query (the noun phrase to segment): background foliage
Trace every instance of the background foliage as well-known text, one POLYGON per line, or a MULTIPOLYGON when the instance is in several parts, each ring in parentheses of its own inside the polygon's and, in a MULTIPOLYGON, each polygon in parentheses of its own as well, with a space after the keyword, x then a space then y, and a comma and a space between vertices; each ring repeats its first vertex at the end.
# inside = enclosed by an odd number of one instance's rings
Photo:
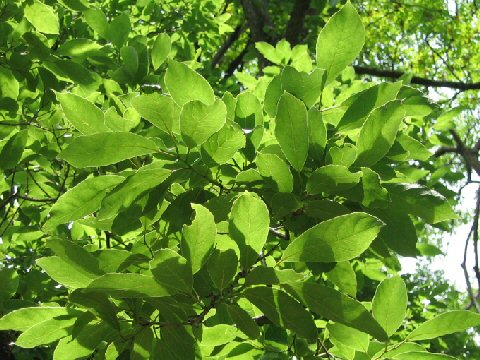
MULTIPOLYGON (((453 12, 444 1, 401 3, 322 1, 170 1, 2 0, 0 14, 0 231, 2 260, 0 267, 1 358, 122 359, 263 358, 424 359, 474 358, 479 356, 473 333, 464 331, 480 324, 473 284, 469 286, 469 299, 451 288, 441 277, 426 270, 401 279, 399 256, 432 256, 439 253, 437 239, 459 219, 452 209, 459 188, 478 168, 475 120, 479 72, 465 65, 478 62, 478 37, 475 1, 458 2, 453 12), (443 93, 438 89, 435 104, 424 95, 423 86, 454 89, 443 93), (387 82, 372 81, 372 77, 388 77, 387 82)), ((478 209, 472 227, 473 243, 478 241, 478 209)))

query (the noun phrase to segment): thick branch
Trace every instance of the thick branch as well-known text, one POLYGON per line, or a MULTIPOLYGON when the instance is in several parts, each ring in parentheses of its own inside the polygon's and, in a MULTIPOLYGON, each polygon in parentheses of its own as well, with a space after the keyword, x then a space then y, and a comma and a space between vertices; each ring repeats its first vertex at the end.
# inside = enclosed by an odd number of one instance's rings
POLYGON ((292 46, 296 45, 298 42, 301 34, 303 30, 303 26, 306 14, 310 7, 311 0, 296 0, 288 22, 286 31, 285 36, 286 40, 289 41, 292 46))
POLYGON ((250 31, 252 38, 254 42, 265 41, 269 42, 269 35, 265 32, 264 27, 270 24, 267 9, 263 6, 259 6, 263 3, 267 3, 264 1, 258 2, 258 3, 252 0, 241 0, 245 15, 250 31))
MULTIPOLYGON (((422 77, 415 76, 411 78, 411 83, 431 87, 440 87, 456 89, 463 91, 470 90, 480 90, 480 82, 474 83, 469 83, 453 81, 446 81, 430 79, 422 77)), ((373 68, 358 66, 354 66, 355 72, 359 75, 369 75, 377 77, 384 77, 396 79, 404 75, 405 73, 400 71, 396 71, 373 68)))

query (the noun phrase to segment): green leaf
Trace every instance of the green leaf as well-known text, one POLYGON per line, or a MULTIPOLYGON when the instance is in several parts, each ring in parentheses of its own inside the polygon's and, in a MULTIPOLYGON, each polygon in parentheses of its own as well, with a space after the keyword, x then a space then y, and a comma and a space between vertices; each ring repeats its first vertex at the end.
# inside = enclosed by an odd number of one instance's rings
POLYGON ((397 139, 404 150, 408 151, 410 160, 411 159, 423 161, 427 161, 432 155, 432 154, 423 144, 411 137, 405 134, 400 134, 397 139))
POLYGON ((198 145, 205 143, 209 137, 222 129, 226 121, 226 105, 218 98, 213 104, 207 105, 199 101, 191 101, 184 105, 180 114, 180 131, 183 139, 188 147, 192 148, 198 145))
POLYGON ((238 259, 235 250, 231 249, 224 250, 226 251, 215 250, 210 259, 207 265, 207 269, 211 280, 218 289, 222 289, 226 288, 228 284, 232 281, 237 271, 238 263, 238 259))
POLYGON ((84 307, 95 314, 103 320, 114 328, 118 330, 120 329, 120 324, 117 315, 119 311, 118 307, 110 300, 106 294, 100 293, 93 293, 82 290, 77 289, 70 293, 69 300, 71 302, 84 307))
POLYGON ((69 93, 57 93, 57 98, 61 105, 67 119, 77 130, 86 135, 109 131, 105 124, 103 111, 90 101, 77 95, 69 93))
POLYGON ((127 132, 133 128, 138 125, 138 122, 130 118, 119 115, 115 107, 111 107, 104 113, 105 119, 105 124, 111 131, 120 132, 127 132))
POLYGON ((156 93, 144 94, 132 99, 131 104, 140 115, 157 127, 168 134, 177 133, 179 132, 179 123, 180 109, 173 100, 172 98, 167 96, 156 93))
POLYGON ((24 16, 35 28, 38 31, 45 34, 59 34, 59 22, 58 17, 54 10, 49 6, 37 0, 34 0, 33 2, 26 5, 24 9, 24 16))
POLYGON ((338 262, 332 270, 326 273, 327 278, 333 283, 342 291, 355 298, 357 291, 357 281, 356 274, 351 265, 347 260, 342 262, 338 262))
POLYGON ((164 33, 160 33, 156 38, 153 45, 151 52, 151 56, 152 64, 156 71, 165 61, 167 59, 171 49, 171 40, 169 36, 164 33))
POLYGON ((18 165, 23 155, 24 150, 28 140, 28 130, 22 130, 10 137, 0 151, 0 169, 4 170, 13 168, 18 165))
POLYGON ((155 253, 154 259, 150 263, 150 269, 156 281, 164 287, 169 289, 172 294, 179 293, 191 293, 193 281, 192 276, 192 270, 186 259, 170 249, 161 249, 155 253))
POLYGON ((121 48, 126 42, 131 29, 130 19, 128 15, 123 13, 118 16, 109 24, 105 35, 107 39, 111 41, 117 48, 121 48))
POLYGON ((95 351, 103 341, 108 342, 112 341, 116 334, 116 331, 107 324, 99 322, 100 323, 91 323, 87 324, 79 331, 75 334, 75 338, 67 337, 60 340, 55 349, 53 356, 53 360, 70 359, 80 359, 86 357, 95 351))
POLYGON ((156 346, 153 352, 156 360, 195 360, 195 351, 196 341, 192 334, 192 330, 182 326, 178 326, 176 327, 172 327, 162 328, 160 332, 161 338, 160 340, 156 342, 156 346))
POLYGON ((238 330, 234 326, 226 324, 220 324, 213 326, 209 327, 205 326, 202 329, 202 337, 201 344, 205 346, 217 346, 225 344, 235 339, 237 335, 238 330))
POLYGON ((84 18, 87 23, 97 34, 103 38, 107 38, 108 25, 109 27, 108 21, 104 13, 101 9, 93 8, 87 10, 83 12, 84 18))
POLYGON ((80 219, 92 213, 100 208, 102 201, 108 190, 121 183, 125 179, 121 176, 113 175, 103 175, 105 176, 90 177, 83 181, 60 196, 50 210, 50 217, 44 225, 44 229, 50 230, 61 224, 80 219))
POLYGON ((87 288, 90 291, 103 292, 115 298, 135 298, 158 297, 170 296, 171 294, 167 288, 161 285, 151 276, 133 273, 109 273, 98 278, 89 284, 87 288))
POLYGON ((372 166, 384 157, 394 142, 400 125, 405 116, 405 109, 400 101, 392 101, 372 111, 370 115, 362 126, 359 137, 356 144, 358 149, 358 156, 355 164, 358 166, 372 166))
POLYGON ((5 67, 0 67, 0 96, 3 98, 8 98, 16 100, 19 94, 19 83, 13 74, 9 69, 5 67))
POLYGON ((4 268, 0 270, 0 284, 3 284, 0 288, 0 304, 5 300, 9 299, 11 297, 16 293, 19 283, 19 277, 16 270, 12 268, 4 268))
POLYGON ((266 42, 262 41, 258 42, 256 42, 255 45, 256 49, 268 60, 275 64, 281 64, 282 60, 281 56, 277 53, 276 49, 270 44, 266 42))
POLYGON ((138 70, 139 65, 139 61, 138 54, 135 48, 131 46, 123 46, 120 50, 120 55, 122 60, 123 66, 123 68, 126 72, 131 78, 134 78, 138 70))
POLYGON ((52 249, 57 256, 48 257, 44 257, 37 260, 37 265, 47 272, 54 280, 66 286, 74 288, 82 288, 88 286, 89 283, 103 274, 99 267, 98 260, 90 253, 80 246, 70 241, 52 238, 47 241, 47 246, 52 249))
POLYGON ((399 354, 393 357, 393 359, 404 360, 452 360, 457 359, 449 355, 432 353, 426 352, 414 351, 412 352, 407 352, 399 354))
POLYGON ((268 209, 264 202, 252 193, 245 192, 236 199, 232 207, 229 219, 229 232, 231 236, 238 244, 240 251, 240 263, 243 268, 247 269, 256 262, 263 247, 267 240, 269 229, 270 218, 268 209))
POLYGON ((12 311, 1 318, 0 319, 0 330, 12 330, 24 332, 35 325, 56 317, 63 317, 68 315, 71 313, 67 308, 61 307, 43 306, 45 307, 28 307, 12 311))
POLYGON ((374 209, 369 212, 381 219, 386 225, 381 230, 379 236, 385 243, 390 248, 402 256, 416 256, 417 254, 416 246, 417 242, 417 235, 415 227, 410 217, 405 212, 393 206, 387 208, 378 210, 374 209))
POLYGON ((388 337, 384 330, 361 303, 331 288, 319 284, 308 282, 285 285, 286 287, 293 290, 313 312, 328 319, 348 326, 369 334, 381 341, 387 341, 388 337))
POLYGON ((61 152, 59 157, 74 166, 79 168, 86 167, 95 167, 108 165, 117 163, 124 160, 139 156, 150 154, 158 151, 157 145, 151 140, 145 137, 131 133, 125 132, 113 132, 111 133, 101 133, 90 135, 77 137, 72 140, 66 149, 61 152))
POLYGON ((281 326, 293 331, 299 336, 312 341, 317 338, 317 330, 311 314, 296 300, 282 290, 277 289, 265 286, 256 286, 258 287, 248 288, 243 292, 243 296, 245 297, 263 312, 268 319, 278 326, 281 326))
POLYGON ((369 336, 368 334, 347 326, 340 323, 328 323, 327 328, 329 333, 330 339, 334 345, 338 344, 347 346, 358 351, 367 352, 369 343, 369 336))
POLYGON ((327 141, 327 132, 326 127, 322 119, 322 113, 317 109, 313 107, 308 112, 309 143, 311 148, 310 151, 315 159, 319 159, 325 148, 327 141))
POLYGON ((380 283, 376 290, 372 305, 373 316, 384 329, 388 336, 392 336, 400 326, 405 319, 408 300, 406 286, 401 277, 398 276, 386 279, 380 283))
POLYGON ((240 307, 236 305, 227 305, 228 313, 239 330, 252 339, 257 339, 260 335, 260 329, 256 323, 248 313, 240 307))
POLYGON ((307 215, 316 218, 327 220, 338 216, 343 215, 350 213, 349 209, 343 205, 337 202, 325 199, 323 200, 314 200, 306 201, 304 205, 304 210, 307 215))
POLYGON ((407 336, 407 339, 415 341, 433 339, 445 335, 457 332, 463 332, 471 327, 480 326, 480 314, 465 310, 455 310, 453 311, 445 312, 421 324, 407 336))
POLYGON ((305 275, 301 273, 298 273, 292 269, 288 269, 278 270, 271 267, 259 266, 250 271, 245 280, 245 286, 260 285, 276 285, 293 282, 301 281, 305 281, 305 275))
POLYGON ((298 99, 292 95, 285 93, 280 98, 278 103, 275 121, 275 135, 285 156, 292 166, 298 171, 302 170, 307 157, 308 151, 309 138, 307 118, 307 112, 304 104, 298 99))
POLYGON ((214 218, 211 212, 203 206, 198 204, 192 204, 192 208, 196 214, 192 224, 183 228, 183 238, 181 242, 181 250, 183 255, 191 264, 193 274, 197 273, 206 263, 212 251, 215 244, 216 232, 216 226, 214 218))
POLYGON ((428 223, 434 224, 439 222, 458 218, 458 215, 454 211, 448 201, 439 193, 435 191, 419 185, 409 184, 389 184, 387 188, 391 197, 393 206, 398 210, 420 217, 428 223))
POLYGON ((57 55, 73 57, 81 58, 83 59, 87 57, 100 56, 102 55, 102 46, 96 42, 89 39, 84 39, 79 38, 73 39, 67 41, 61 45, 56 52, 57 55))
POLYGON ((129 176, 126 180, 107 195, 102 202, 101 208, 97 216, 98 220, 103 220, 113 218, 123 210, 127 209, 131 205, 144 194, 161 184, 172 174, 171 170, 165 168, 165 163, 161 161, 158 161, 142 167, 136 171, 133 175, 129 176))
POLYGON ((377 236, 383 224, 378 218, 365 213, 358 212, 345 215, 339 216, 316 225, 306 231, 291 242, 285 250, 282 257, 282 261, 287 262, 339 262, 352 259, 363 253, 377 236))
POLYGON ((318 37, 316 47, 316 54, 317 64, 319 67, 327 70, 327 84, 335 79, 338 74, 357 57, 363 47, 365 40, 365 31, 361 19, 355 9, 348 1, 327 23, 321 31, 318 37))
POLYGON ((390 200, 388 192, 381 184, 381 180, 378 174, 369 168, 361 167, 362 173, 363 198, 362 203, 364 206, 373 208, 378 207, 382 208, 387 206, 390 200))
POLYGON ((209 83, 200 75, 185 64, 171 60, 168 63, 168 68, 165 75, 165 83, 170 94, 175 101, 180 107, 191 101, 198 101, 210 106, 215 101, 213 90, 209 83))
POLYGON ((267 114, 271 117, 275 117, 277 108, 278 101, 283 93, 281 77, 280 75, 273 77, 273 78, 268 85, 266 89, 264 100, 264 109, 267 114))
POLYGON ((402 85, 402 81, 398 81, 394 83, 385 83, 377 84, 352 96, 341 104, 349 107, 348 108, 340 120, 337 126, 339 131, 344 132, 353 131, 362 127, 366 118, 370 113, 374 109, 384 105, 388 102, 396 99, 398 93, 402 85))
POLYGON ((293 95, 304 102, 307 107, 310 108, 315 104, 320 97, 326 77, 325 70, 316 68, 311 74, 297 71, 292 66, 286 66, 283 70, 281 75, 282 87, 284 90, 293 95))
POLYGON ((151 327, 144 327, 141 331, 135 334, 129 359, 134 360, 140 360, 149 359, 152 352, 152 348, 154 339, 154 335, 153 331, 151 327))
POLYGON ((265 177, 270 177, 276 183, 278 191, 284 193, 288 193, 292 192, 293 188, 293 177, 289 167, 280 157, 274 154, 266 153, 259 153, 255 160, 260 174, 265 177))
POLYGON ((82 288, 86 287, 95 279, 99 277, 99 274, 92 273, 80 267, 70 269, 71 262, 57 256, 51 256, 49 257, 43 257, 38 259, 35 263, 39 266, 54 280, 59 283, 68 287, 75 288, 82 288))
POLYGON ((362 175, 361 172, 352 173, 347 167, 340 165, 326 165, 314 171, 309 178, 307 182, 307 192, 312 195, 319 194, 323 192, 335 194, 352 188, 359 183, 362 175))
POLYGON ((339 165, 349 167, 354 163, 357 156, 357 150, 354 144, 346 143, 341 146, 335 146, 330 148, 328 154, 331 159, 333 165, 339 165))
POLYGON ((220 130, 209 137, 207 141, 203 144, 203 148, 212 159, 218 164, 224 164, 231 160, 236 153, 241 149, 245 147, 246 139, 242 129, 236 124, 230 124, 226 123, 220 130))
POLYGON ((14 344, 23 348, 32 348, 43 345, 46 345, 58 340, 70 334, 70 329, 76 321, 75 317, 68 319, 49 319, 39 323, 29 328, 20 335, 14 344))

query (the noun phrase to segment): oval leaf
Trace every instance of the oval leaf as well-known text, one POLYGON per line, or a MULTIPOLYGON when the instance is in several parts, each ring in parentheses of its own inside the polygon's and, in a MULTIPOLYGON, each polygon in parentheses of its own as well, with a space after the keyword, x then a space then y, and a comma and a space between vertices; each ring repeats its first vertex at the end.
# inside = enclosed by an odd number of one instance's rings
POLYGON ((157 145, 151 140, 145 137, 131 133, 125 132, 113 132, 111 133, 101 133, 74 138, 67 148, 60 153, 59 157, 70 163, 72 165, 79 168, 86 167, 95 167, 108 165, 117 163, 123 160, 129 159, 138 156, 150 154, 158 151, 157 145))
POLYGON ((307 158, 309 142, 309 138, 307 118, 307 111, 303 102, 292 95, 285 93, 280 98, 278 103, 275 121, 275 135, 285 156, 290 163, 297 171, 301 171, 307 158))
POLYGON ((422 324, 408 335, 407 339, 416 341, 436 338, 445 335, 464 331, 471 327, 478 326, 480 325, 480 314, 465 310, 455 310, 457 311, 452 311, 441 314, 430 320, 422 324))
POLYGON ((262 200, 252 194, 247 192, 237 198, 232 207, 230 218, 229 232, 232 237, 237 243, 241 252, 240 261, 242 268, 247 268, 255 263, 268 237, 270 218, 268 208, 262 200))
POLYGON ((377 236, 383 224, 378 218, 365 213, 358 212, 336 217, 318 224, 306 231, 295 239, 285 250, 282 259, 285 262, 339 262, 352 259, 363 253, 377 236))
POLYGON ((170 94, 177 104, 181 106, 191 101, 199 101, 205 104, 212 104, 214 101, 214 93, 212 88, 208 82, 199 74, 190 68, 185 64, 171 60, 168 63, 168 68, 165 75, 165 84, 170 94))
POLYGON ((335 79, 338 74, 357 57, 363 46, 365 41, 365 31, 361 19, 355 9, 348 1, 327 23, 321 31, 317 39, 316 50, 317 65, 322 68, 327 70, 327 83, 335 79))
POLYGON ((377 287, 375 295, 373 299, 372 310, 373 315, 389 336, 393 335, 405 318, 408 300, 406 286, 401 277, 397 276, 392 278, 386 279, 377 287))
POLYGON ((202 205, 196 204, 192 204, 192 207, 195 211, 196 215, 191 225, 183 227, 183 238, 181 242, 181 248, 183 256, 191 263, 193 274, 197 273, 207 261, 214 247, 216 234, 216 226, 214 217, 210 211, 202 205))
POLYGON ((103 111, 90 101, 77 95, 69 93, 57 93, 57 98, 60 103, 64 113, 69 122, 79 131, 83 134, 87 135, 102 132, 110 131, 105 124, 104 115, 103 111))

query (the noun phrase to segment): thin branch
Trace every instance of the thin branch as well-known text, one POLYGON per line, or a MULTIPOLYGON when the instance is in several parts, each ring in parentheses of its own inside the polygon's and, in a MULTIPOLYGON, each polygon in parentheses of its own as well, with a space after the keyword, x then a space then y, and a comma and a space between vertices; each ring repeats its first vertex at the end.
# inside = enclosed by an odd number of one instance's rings
POLYGON ((284 233, 274 228, 270 227, 269 231, 270 231, 271 234, 284 240, 290 240, 290 237, 288 232, 286 232, 284 233))
POLYGON ((57 198, 33 198, 26 195, 23 195, 17 194, 14 196, 24 200, 32 202, 41 202, 48 203, 57 201, 57 198))
POLYGON ((239 67, 248 51, 251 42, 249 40, 246 45, 244 49, 242 51, 230 64, 223 77, 223 79, 226 79, 232 76, 235 70, 239 67))
POLYGON ((475 260, 474 271, 477 281, 477 291, 480 291, 480 281, 479 258, 479 253, 478 246, 479 234, 478 229, 479 225, 480 207, 480 185, 477 190, 477 194, 476 205, 473 224, 473 241, 475 260))
POLYGON ((239 38, 242 33, 246 30, 246 26, 239 24, 235 29, 233 33, 231 33, 229 37, 223 44, 212 59, 211 67, 214 68, 217 66, 228 50, 239 38))
POLYGON ((463 258, 463 263, 462 261, 461 267, 463 270, 464 276, 466 283, 467 288, 467 292, 471 300, 470 304, 467 306, 467 310, 471 308, 473 306, 475 306, 476 310, 480 313, 480 307, 475 296, 473 292, 471 283, 467 267, 467 252, 470 239, 472 235, 473 229, 473 225, 466 239, 465 244, 463 258))
MULTIPOLYGON (((462 91, 473 90, 480 90, 480 82, 472 83, 461 82, 455 81, 445 81, 425 78, 425 77, 415 76, 411 78, 411 83, 431 87, 441 87, 446 88, 457 89, 462 91)), ((354 66, 355 72, 359 75, 368 75, 378 77, 383 77, 395 79, 402 77, 406 73, 401 71, 389 70, 374 68, 359 66, 354 66)))

